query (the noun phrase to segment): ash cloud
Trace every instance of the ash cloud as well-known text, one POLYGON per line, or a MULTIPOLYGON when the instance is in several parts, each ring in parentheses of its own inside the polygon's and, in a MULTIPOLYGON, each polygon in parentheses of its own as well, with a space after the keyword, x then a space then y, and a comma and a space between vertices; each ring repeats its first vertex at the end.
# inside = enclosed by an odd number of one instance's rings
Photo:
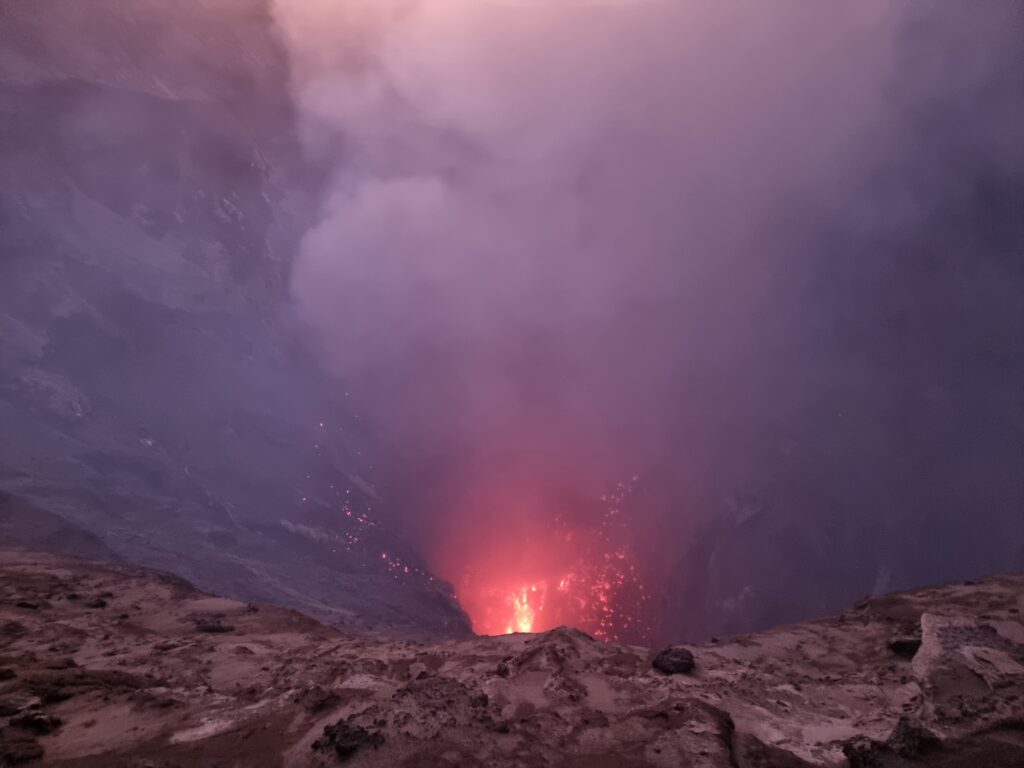
POLYGON ((752 625, 828 608, 860 592, 1020 566, 1022 496, 1022 229, 1024 20, 1018 3, 773 2, 320 2, 277 0, 276 16, 292 57, 293 88, 308 152, 332 177, 318 224, 303 239, 291 286, 316 348, 349 385, 379 436, 380 465, 396 516, 446 578, 511 540, 541 537, 553 510, 582 509, 619 478, 640 474, 644 489, 635 503, 635 535, 659 594, 663 634, 676 636, 752 625), (784 607, 767 594, 789 589, 784 607))

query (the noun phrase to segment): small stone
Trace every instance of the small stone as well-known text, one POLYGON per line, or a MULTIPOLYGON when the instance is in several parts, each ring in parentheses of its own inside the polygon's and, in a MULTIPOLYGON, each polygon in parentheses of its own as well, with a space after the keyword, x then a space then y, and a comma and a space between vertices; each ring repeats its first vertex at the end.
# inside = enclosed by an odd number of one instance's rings
POLYGON ((688 650, 680 646, 671 646, 661 651, 653 660, 652 667, 666 674, 683 674, 691 672, 695 666, 694 655, 688 650))

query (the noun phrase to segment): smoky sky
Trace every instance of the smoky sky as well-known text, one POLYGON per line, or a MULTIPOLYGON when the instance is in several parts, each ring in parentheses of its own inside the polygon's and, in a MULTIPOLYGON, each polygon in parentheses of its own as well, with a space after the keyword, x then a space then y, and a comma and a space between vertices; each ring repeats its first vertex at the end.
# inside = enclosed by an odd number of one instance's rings
MULTIPOLYGON (((1011 327, 1020 319, 1014 198, 1024 168, 1021 6, 1017 3, 849 2, 486 2, 482 0, 277 0, 276 16, 291 57, 293 93, 308 156, 332 178, 317 220, 303 240, 292 275, 292 296, 309 329, 310 344, 351 389, 378 437, 379 467, 396 516, 445 576, 470 561, 459 554, 542 529, 554 506, 596 496, 622 477, 650 478, 638 531, 656 559, 670 563, 695 524, 729 493, 785 486, 789 497, 814 497, 799 512, 812 521, 826 507, 885 526, 912 512, 929 521, 927 505, 906 487, 948 497, 949 467, 957 467, 957 491, 999 485, 1006 493, 979 501, 1007 532, 1015 529, 1013 430, 1021 426, 1013 364, 989 371, 988 384, 961 379, 976 364, 969 351, 989 340, 1005 355, 1020 340, 1011 327), (908 456, 935 456, 923 469, 908 456)), ((1005 567, 1010 556, 977 541, 974 561, 1005 567)), ((932 576, 930 554, 908 579, 932 576)), ((966 497, 948 516, 968 515, 966 497)))

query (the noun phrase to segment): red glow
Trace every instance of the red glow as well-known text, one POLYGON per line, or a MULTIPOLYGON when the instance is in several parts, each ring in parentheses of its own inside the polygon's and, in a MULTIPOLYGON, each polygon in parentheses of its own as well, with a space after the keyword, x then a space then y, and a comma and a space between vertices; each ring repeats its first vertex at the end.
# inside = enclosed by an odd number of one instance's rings
MULTIPOLYGON (((462 604, 478 634, 536 633, 562 625, 573 626, 606 640, 643 643, 648 638, 647 593, 632 543, 641 536, 634 529, 628 510, 635 477, 599 499, 576 488, 597 484, 596 471, 582 472, 578 462, 566 465, 525 462, 519 465, 489 461, 467 473, 475 482, 457 491, 459 502, 447 501, 431 538, 421 536, 430 555, 430 570, 400 545, 375 518, 373 499, 357 492, 332 471, 319 482, 308 472, 306 494, 299 497, 309 520, 291 527, 328 545, 332 552, 344 552, 350 565, 443 593, 462 604), (326 529, 315 525, 315 511, 329 508, 337 515, 337 528, 326 529), (457 596, 448 581, 458 586, 457 596)), ((318 421, 319 429, 334 430, 318 421)), ((314 444, 318 457, 322 446, 314 444)))
POLYGON ((482 542, 459 584, 459 600, 472 619, 475 632, 488 635, 545 631, 560 625, 574 626, 603 639, 639 641, 647 636, 645 619, 648 596, 629 540, 628 519, 621 507, 632 486, 624 483, 603 500, 606 506, 598 519, 583 520, 556 513, 551 520, 516 525, 515 533, 482 542))

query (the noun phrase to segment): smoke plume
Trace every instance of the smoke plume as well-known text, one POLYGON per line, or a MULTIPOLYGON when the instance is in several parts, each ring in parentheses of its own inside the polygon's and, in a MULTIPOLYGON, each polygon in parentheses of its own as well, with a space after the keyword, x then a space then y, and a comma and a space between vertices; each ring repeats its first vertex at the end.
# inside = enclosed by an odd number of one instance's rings
MULTIPOLYGON (((838 592, 868 590, 884 571, 903 583, 1011 565, 1020 499, 1014 443, 1023 423, 1013 393, 1020 310, 1009 287, 1021 287, 1018 197, 1024 164, 1021 70, 1022 17, 1019 3, 771 2, 661 1, 277 0, 276 16, 292 57, 293 88, 308 154, 331 172, 318 224, 304 237, 291 288, 316 346, 351 389, 377 435, 384 486, 396 516, 441 574, 463 585, 467 574, 560 557, 545 542, 554 519, 572 518, 585 529, 602 518, 598 498, 624 478, 640 477, 630 531, 653 591, 694 578, 685 558, 704 522, 751 506, 809 529, 839 519, 843 537, 868 537, 838 592), (983 514, 997 533, 954 543, 973 515, 983 514), (983 337, 994 350, 984 361, 970 355, 983 337)), ((736 576, 738 595, 753 577, 736 576)), ((667 600, 664 611, 691 610, 667 600)))

